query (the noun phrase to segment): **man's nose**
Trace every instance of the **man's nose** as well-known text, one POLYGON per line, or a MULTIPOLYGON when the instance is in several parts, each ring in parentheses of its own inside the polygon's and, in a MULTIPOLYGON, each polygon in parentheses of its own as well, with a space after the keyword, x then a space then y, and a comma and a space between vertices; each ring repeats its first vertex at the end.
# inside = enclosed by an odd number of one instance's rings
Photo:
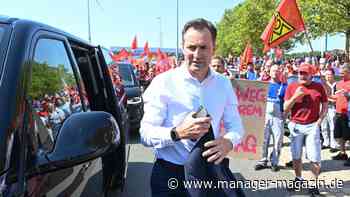
POLYGON ((196 48, 197 49, 193 51, 193 56, 196 60, 197 56, 198 58, 200 54, 201 53, 199 48, 200 47, 196 48))

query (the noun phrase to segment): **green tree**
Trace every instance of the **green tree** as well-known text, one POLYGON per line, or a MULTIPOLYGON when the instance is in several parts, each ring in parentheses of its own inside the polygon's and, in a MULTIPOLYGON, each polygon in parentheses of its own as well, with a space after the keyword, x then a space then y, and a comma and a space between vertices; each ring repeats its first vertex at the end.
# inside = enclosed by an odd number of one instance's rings
POLYGON ((59 66, 58 64, 58 70, 59 76, 61 79, 61 81, 64 85, 73 86, 76 84, 73 72, 68 70, 68 69, 65 68, 64 65, 60 64, 59 66))
POLYGON ((63 85, 60 78, 58 68, 53 67, 49 67, 47 63, 38 63, 36 62, 32 64, 32 81, 30 91, 29 90, 29 95, 33 98, 38 98, 43 97, 45 93, 53 94, 57 92, 63 88, 63 85))
POLYGON ((348 59, 350 54, 349 48, 350 49, 350 0, 299 0, 298 2, 301 8, 302 12, 307 28, 310 33, 311 38, 317 38, 325 35, 326 33, 331 34, 335 34, 340 33, 346 36, 346 45, 345 49, 348 59))

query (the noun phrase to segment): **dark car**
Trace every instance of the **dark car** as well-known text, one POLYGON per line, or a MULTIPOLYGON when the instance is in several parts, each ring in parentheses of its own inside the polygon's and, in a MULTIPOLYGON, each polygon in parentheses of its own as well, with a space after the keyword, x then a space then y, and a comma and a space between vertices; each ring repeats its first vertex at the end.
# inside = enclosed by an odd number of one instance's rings
POLYGON ((112 189, 122 189, 125 181, 127 165, 128 152, 126 111, 121 97, 116 96, 107 65, 100 47, 93 46, 79 38, 57 29, 40 23, 12 18, 0 17, 0 173, 0 196, 104 196, 112 189))
POLYGON ((127 98, 127 103, 128 119, 130 124, 130 128, 135 131, 137 131, 140 127, 140 122, 143 116, 144 111, 143 110, 144 105, 142 96, 142 92, 141 87, 137 79, 133 70, 133 66, 131 64, 125 63, 119 63, 117 64, 119 72, 119 73, 122 79, 126 94, 127 98))

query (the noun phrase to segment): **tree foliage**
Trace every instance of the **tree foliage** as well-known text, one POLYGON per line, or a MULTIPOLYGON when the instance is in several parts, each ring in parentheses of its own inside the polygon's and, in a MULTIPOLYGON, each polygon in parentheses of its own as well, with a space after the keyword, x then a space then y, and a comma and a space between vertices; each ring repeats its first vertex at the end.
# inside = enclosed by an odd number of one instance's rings
POLYGON ((32 80, 31 87, 29 93, 29 95, 33 98, 38 98, 42 97, 46 94, 54 94, 58 92, 63 89, 65 84, 67 85, 71 85, 75 84, 74 75, 66 70, 63 65, 58 65, 58 67, 51 67, 46 63, 40 63, 34 62, 32 65, 32 80))
POLYGON ((341 33, 346 35, 346 50, 349 55, 350 30, 350 0, 299 0, 299 5, 300 5, 307 28, 310 33, 311 38, 318 38, 326 34, 332 34, 341 33))
MULTIPOLYGON (((217 46, 219 54, 224 55, 231 53, 235 55, 240 55, 244 49, 246 43, 250 41, 254 49, 254 53, 258 55, 262 55, 263 44, 260 38, 260 36, 271 19, 274 11, 275 11, 279 2, 278 0, 247 0, 231 9, 225 10, 224 14, 221 20, 217 25, 218 31, 217 46)), ((297 0, 299 5, 307 28, 311 39, 315 39, 325 35, 326 33, 331 34, 344 33, 347 39, 346 50, 349 55, 350 37, 350 0, 297 0)), ((300 41, 304 44, 306 43, 306 38, 303 32, 288 41, 283 43, 281 48, 288 50, 293 48, 296 43, 300 41)))

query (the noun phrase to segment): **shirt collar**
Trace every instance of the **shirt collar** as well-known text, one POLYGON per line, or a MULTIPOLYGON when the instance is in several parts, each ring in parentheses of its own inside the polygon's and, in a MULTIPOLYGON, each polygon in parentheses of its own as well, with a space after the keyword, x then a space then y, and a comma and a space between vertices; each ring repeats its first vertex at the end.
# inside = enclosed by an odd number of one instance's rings
MULTIPOLYGON (((191 75, 189 71, 188 70, 187 66, 184 64, 183 63, 180 67, 180 73, 186 81, 187 80, 194 80, 198 81, 198 79, 197 79, 191 75)), ((215 76, 215 72, 209 67, 209 72, 205 79, 202 82, 202 83, 206 81, 212 80, 215 76)))

